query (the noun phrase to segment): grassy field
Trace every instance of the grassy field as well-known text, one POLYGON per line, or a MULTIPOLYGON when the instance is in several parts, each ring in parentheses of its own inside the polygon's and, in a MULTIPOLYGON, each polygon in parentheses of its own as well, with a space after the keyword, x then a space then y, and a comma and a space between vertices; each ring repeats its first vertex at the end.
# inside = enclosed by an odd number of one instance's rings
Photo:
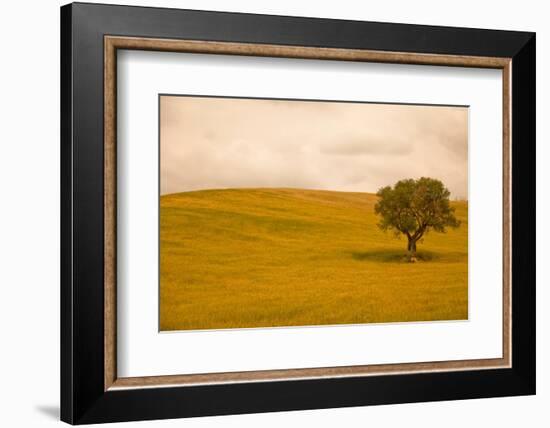
POLYGON ((290 326, 468 319, 467 202, 453 202, 461 227, 443 234, 429 233, 418 247, 418 263, 406 262, 406 240, 378 230, 374 206, 377 197, 372 194, 290 189, 231 189, 197 191, 161 196, 161 241, 160 330, 209 329, 280 326, 290 326))

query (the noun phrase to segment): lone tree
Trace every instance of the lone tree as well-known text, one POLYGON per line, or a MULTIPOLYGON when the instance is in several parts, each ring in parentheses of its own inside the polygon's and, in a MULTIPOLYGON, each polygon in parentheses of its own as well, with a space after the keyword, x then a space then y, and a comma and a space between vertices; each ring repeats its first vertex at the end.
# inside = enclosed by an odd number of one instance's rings
POLYGON ((382 230, 393 230, 397 236, 404 234, 408 240, 407 248, 411 262, 416 260, 416 244, 428 231, 432 230, 442 233, 446 232, 446 227, 458 228, 460 223, 454 216, 454 209, 450 205, 449 197, 450 193, 440 180, 423 177, 418 179, 407 179, 398 181, 394 186, 387 186, 380 189, 377 193, 379 199, 375 206, 375 212, 382 217, 379 226, 382 230))

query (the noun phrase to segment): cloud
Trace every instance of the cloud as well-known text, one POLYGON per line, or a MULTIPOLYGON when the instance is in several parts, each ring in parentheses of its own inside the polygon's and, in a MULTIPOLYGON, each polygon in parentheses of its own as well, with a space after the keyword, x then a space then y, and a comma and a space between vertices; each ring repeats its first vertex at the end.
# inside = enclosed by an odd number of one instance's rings
POLYGON ((252 187, 291 187, 370 192, 405 177, 429 176, 441 179, 456 197, 467 197, 467 165, 468 109, 463 107, 417 106, 403 105, 215 98, 163 96, 161 100, 161 194, 211 188, 252 187))
POLYGON ((355 139, 339 139, 327 144, 323 144, 320 148, 320 153, 331 155, 353 156, 364 155, 389 155, 404 156, 412 152, 413 146, 411 142, 395 140, 385 140, 366 137, 355 139))

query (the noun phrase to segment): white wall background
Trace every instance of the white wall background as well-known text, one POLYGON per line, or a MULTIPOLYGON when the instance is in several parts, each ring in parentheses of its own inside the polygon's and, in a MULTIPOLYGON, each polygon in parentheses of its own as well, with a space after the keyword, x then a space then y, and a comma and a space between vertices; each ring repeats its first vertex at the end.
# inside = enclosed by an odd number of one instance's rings
MULTIPOLYGON (((40 427, 58 425, 59 387, 59 13, 60 0, 4 2, 0 10, 0 27, 2 46, 2 64, 0 71, 0 187, 2 202, 0 213, 0 425, 10 427, 40 427)), ((550 229, 541 227, 550 215, 550 204, 547 186, 550 180, 550 155, 548 118, 550 31, 546 3, 537 0, 509 1, 464 0, 459 3, 448 4, 434 0, 367 2, 353 0, 302 2, 294 0, 272 0, 261 2, 242 0, 149 0, 123 2, 128 4, 379 21, 537 31, 537 142, 537 147, 538 299, 537 309, 538 371, 538 396, 326 410, 145 422, 141 426, 215 427, 344 426, 349 427, 378 426, 437 427, 498 426, 502 428, 522 426, 545 426, 549 419, 547 408, 550 403, 550 317, 545 304, 549 300, 550 268, 550 250, 542 244, 550 239, 550 229)))

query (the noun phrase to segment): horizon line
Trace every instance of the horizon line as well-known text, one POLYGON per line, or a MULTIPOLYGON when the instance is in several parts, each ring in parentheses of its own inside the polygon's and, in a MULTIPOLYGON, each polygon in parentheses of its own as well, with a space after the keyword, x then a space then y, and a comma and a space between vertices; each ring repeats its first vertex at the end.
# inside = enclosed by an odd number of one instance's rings
MULTIPOLYGON (((363 192, 353 191, 346 191, 316 188, 288 187, 282 186, 267 187, 229 187, 209 188, 188 190, 179 192, 163 193, 159 192, 159 197, 175 195, 183 193, 189 193, 209 191, 243 190, 300 190, 305 191, 326 192, 339 193, 362 194, 376 195, 377 192, 367 191, 363 192)), ((449 198, 451 202, 456 201, 468 202, 468 198, 458 197, 453 198, 449 198)))

